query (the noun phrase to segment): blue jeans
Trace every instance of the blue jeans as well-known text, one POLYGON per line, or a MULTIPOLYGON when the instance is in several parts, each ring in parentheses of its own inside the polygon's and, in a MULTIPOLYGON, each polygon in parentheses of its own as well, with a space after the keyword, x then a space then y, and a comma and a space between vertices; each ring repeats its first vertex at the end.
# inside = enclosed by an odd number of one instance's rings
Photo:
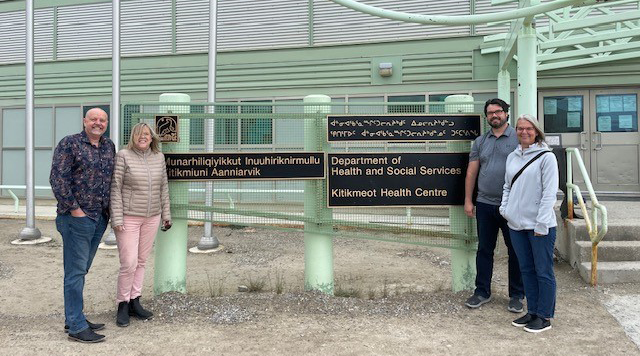
POLYGON ((553 318, 554 314, 556 297, 556 284, 553 266, 553 253, 556 236, 556 228, 554 227, 549 229, 548 235, 544 236, 535 236, 533 230, 520 230, 522 231, 511 230, 511 235, 514 248, 517 254, 524 283, 528 309, 528 313, 545 319, 553 318))
POLYGON ((476 257, 476 271, 477 271, 475 283, 476 287, 474 294, 487 298, 491 296, 491 283, 493 271, 494 257, 494 251, 497 243, 498 229, 502 230, 505 243, 507 247, 508 255, 508 287, 509 297, 516 298, 524 298, 524 288, 517 257, 512 245, 508 227, 506 221, 499 213, 499 206, 477 202, 476 207, 476 213, 478 236, 478 249, 476 257))
POLYGON ((83 312, 83 290, 85 282, 85 276, 89 270, 101 239, 107 226, 107 218, 100 215, 97 221, 87 217, 74 217, 69 214, 60 215, 56 216, 56 227, 62 236, 63 242, 64 289, 65 324, 69 326, 69 332, 75 334, 89 327, 83 312))

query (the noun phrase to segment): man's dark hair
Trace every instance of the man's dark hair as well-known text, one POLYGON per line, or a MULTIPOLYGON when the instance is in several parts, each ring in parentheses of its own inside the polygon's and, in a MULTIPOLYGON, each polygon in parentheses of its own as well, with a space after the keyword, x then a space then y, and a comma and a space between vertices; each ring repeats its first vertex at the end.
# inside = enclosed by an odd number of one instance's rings
POLYGON ((490 105, 499 105, 506 114, 507 112, 508 114, 510 105, 508 104, 504 101, 498 98, 492 98, 494 99, 487 100, 484 106, 484 113, 486 116, 487 112, 487 107, 490 105))

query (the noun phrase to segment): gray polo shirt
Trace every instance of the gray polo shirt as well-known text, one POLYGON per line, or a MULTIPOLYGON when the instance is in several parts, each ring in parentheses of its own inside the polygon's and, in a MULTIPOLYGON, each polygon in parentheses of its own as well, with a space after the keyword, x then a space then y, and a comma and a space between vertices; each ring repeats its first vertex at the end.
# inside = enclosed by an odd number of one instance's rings
POLYGON ((499 206, 501 202, 504 182, 506 161, 507 156, 517 148, 518 142, 515 130, 509 125, 501 137, 496 137, 491 130, 474 140, 469 157, 469 161, 480 161, 480 167, 477 181, 478 187, 478 194, 477 201, 488 204, 499 206))

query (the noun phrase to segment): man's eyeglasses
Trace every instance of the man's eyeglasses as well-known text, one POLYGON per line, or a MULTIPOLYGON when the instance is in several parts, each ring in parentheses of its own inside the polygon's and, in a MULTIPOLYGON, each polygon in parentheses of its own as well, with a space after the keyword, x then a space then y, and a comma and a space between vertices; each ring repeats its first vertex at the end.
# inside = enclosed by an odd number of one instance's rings
POLYGON ((491 117, 495 115, 499 115, 505 112, 503 111, 505 110, 500 109, 495 111, 490 111, 486 112, 486 117, 491 117))

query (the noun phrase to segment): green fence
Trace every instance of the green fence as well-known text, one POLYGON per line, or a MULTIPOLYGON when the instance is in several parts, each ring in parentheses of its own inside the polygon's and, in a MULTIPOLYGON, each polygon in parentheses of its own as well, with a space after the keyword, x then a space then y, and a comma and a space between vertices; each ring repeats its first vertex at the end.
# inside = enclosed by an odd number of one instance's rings
MULTIPOLYGON (((206 221, 223 224, 280 229, 302 229, 305 222, 333 228, 318 229, 317 233, 330 233, 337 237, 350 237, 454 248, 470 249, 470 243, 475 242, 475 223, 463 214, 461 206, 369 207, 355 207, 327 208, 327 190, 326 179, 310 181, 291 179, 269 180, 213 180, 212 204, 208 205, 205 198, 207 182, 189 182, 184 194, 172 198, 173 218, 206 221), (311 215, 304 210, 305 190, 317 195, 314 208, 325 213, 311 215)), ((123 105, 121 143, 127 144, 131 127, 142 120, 155 126, 155 115, 171 113, 179 116, 179 127, 182 139, 188 138, 188 152, 244 153, 249 152, 308 152, 305 141, 320 142, 314 150, 329 153, 425 153, 468 152, 472 141, 456 142, 327 142, 326 113, 306 113, 304 102, 294 100, 285 102, 183 103, 132 103, 123 105), (315 126, 315 137, 309 137, 304 127, 315 126)), ((452 111, 452 104, 440 102, 418 103, 341 103, 321 104, 331 114, 441 114, 452 111)), ((463 103, 467 112, 471 105, 475 114, 482 113, 484 102, 463 103)), ((482 119, 482 131, 487 130, 482 119)), ((183 141, 180 147, 187 147, 183 141)))

